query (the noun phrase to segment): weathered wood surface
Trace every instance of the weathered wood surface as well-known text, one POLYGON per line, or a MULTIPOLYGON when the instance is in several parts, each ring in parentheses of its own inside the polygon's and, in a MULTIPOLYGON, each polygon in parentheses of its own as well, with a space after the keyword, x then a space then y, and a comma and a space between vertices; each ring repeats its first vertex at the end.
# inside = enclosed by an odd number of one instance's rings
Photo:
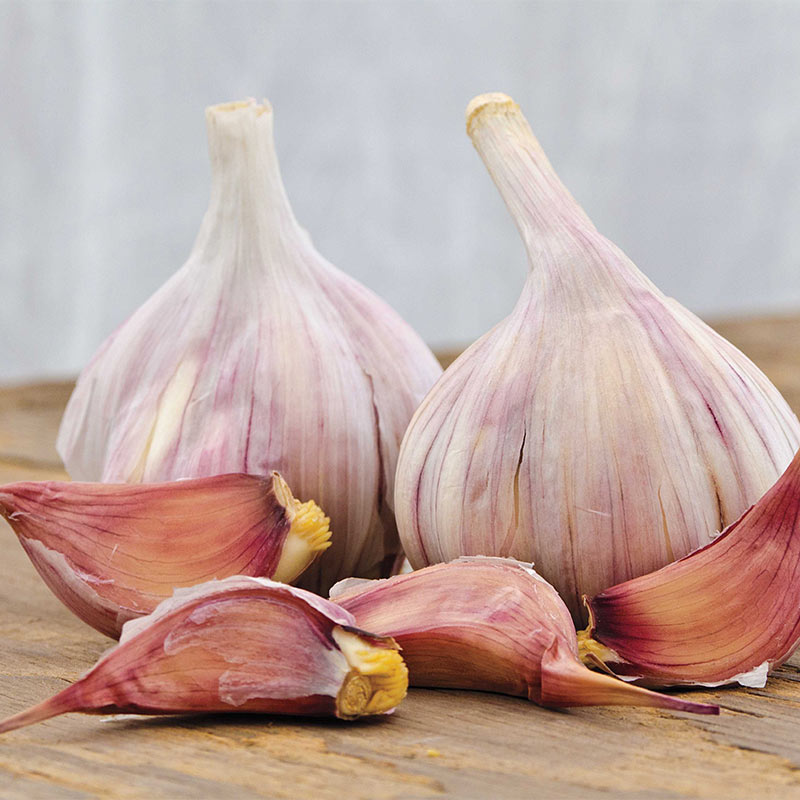
MULTIPOLYGON (((553 713, 519 699, 469 692, 413 690, 394 716, 354 723, 331 721, 293 721, 269 717, 120 718, 68 715, 0 738, 0 797, 6 800, 117 798, 313 798, 317 800, 348 798, 627 798, 800 798, 800 658, 796 657, 763 690, 729 689, 695 693, 695 698, 720 703, 724 713, 716 718, 634 709, 584 709, 553 713)), ((111 642, 83 625, 53 597, 35 573, 7 524, 0 522, 0 715, 11 714, 57 691, 86 671, 111 642)), ((0 481, 64 477, 53 444, 58 421, 70 388, 67 383, 0 389, 0 481)), ((800 316, 721 323, 717 328, 758 362, 800 412, 800 316)))

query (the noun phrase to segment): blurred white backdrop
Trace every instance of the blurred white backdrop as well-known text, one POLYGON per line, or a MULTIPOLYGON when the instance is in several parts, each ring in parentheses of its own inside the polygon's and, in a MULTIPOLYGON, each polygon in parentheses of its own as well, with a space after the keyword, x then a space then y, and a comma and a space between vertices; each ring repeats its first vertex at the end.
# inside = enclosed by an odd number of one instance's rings
POLYGON ((209 186, 203 107, 248 96, 267 97, 274 105, 277 146, 285 182, 297 216, 325 257, 381 294, 435 347, 468 344, 509 312, 527 272, 522 244, 464 130, 463 111, 473 94, 503 90, 518 100, 564 182, 595 221, 665 291, 704 316, 800 308, 800 2, 573 2, 363 1, 341 2, 11 2, 0 0, 0 382, 76 374, 104 338, 185 261, 206 206, 209 186))

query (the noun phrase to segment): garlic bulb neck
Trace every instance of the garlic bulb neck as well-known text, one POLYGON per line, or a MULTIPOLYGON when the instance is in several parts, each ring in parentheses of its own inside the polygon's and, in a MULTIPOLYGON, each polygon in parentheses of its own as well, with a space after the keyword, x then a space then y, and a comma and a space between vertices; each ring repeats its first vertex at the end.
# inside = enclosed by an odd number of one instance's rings
POLYGON ((267 101, 259 105, 254 99, 208 107, 206 115, 212 176, 210 204, 199 233, 195 248, 214 251, 219 241, 238 241, 241 248, 254 249, 260 258, 254 259, 264 264, 274 262, 269 257, 285 252, 287 246, 306 236, 294 217, 281 177, 274 144, 272 108, 267 101))
POLYGON ((499 190, 524 240, 532 267, 537 266, 540 257, 548 255, 553 256, 564 250, 563 240, 572 238, 576 231, 596 231, 595 227, 559 179, 518 105, 507 95, 500 93, 489 93, 474 98, 466 109, 467 132, 499 190))

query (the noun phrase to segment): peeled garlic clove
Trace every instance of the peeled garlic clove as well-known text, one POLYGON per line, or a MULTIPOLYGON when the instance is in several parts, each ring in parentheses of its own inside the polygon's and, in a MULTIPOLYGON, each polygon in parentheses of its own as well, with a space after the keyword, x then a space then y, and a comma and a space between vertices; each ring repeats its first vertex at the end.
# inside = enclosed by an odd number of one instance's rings
POLYGON ((784 662, 800 644, 800 451, 775 485, 749 510, 709 545, 660 570, 606 590, 588 601, 590 625, 580 636, 582 657, 586 663, 602 666, 628 680, 640 679, 648 685, 719 685, 737 682, 746 686, 763 686, 770 671, 784 662))
POLYGON ((44 702, 0 723, 0 734, 67 712, 167 714, 227 711, 303 715, 331 715, 346 719, 390 712, 406 696, 407 670, 394 642, 353 628, 353 617, 334 604, 305 591, 263 579, 237 576, 181 590, 158 606, 151 615, 126 623, 119 645, 108 652, 83 678, 44 702))
POLYGON ((292 581, 331 543, 328 519, 314 501, 299 502, 277 471, 268 478, 238 474, 160 484, 135 485, 64 482, 28 482, 0 486, 0 515, 6 518, 38 571, 53 592, 81 619, 109 636, 117 638, 125 621, 151 612, 164 599, 171 596, 175 588, 238 574, 292 581))
POLYGON ((330 550, 302 576, 302 585, 324 592, 337 579, 351 575, 373 577, 388 574, 400 550, 393 513, 394 475, 400 440, 414 410, 442 370, 418 335, 378 297, 323 259, 295 219, 281 181, 273 140, 273 113, 269 105, 248 101, 211 107, 206 111, 212 168, 211 202, 188 262, 104 343, 82 374, 65 413, 58 439, 58 449, 73 480, 157 482, 231 472, 262 474, 278 469, 299 497, 313 497, 330 516, 336 537, 330 550))
POLYGON ((391 637, 400 645, 414 686, 483 690, 525 697, 540 705, 558 707, 593 705, 617 705, 648 706, 711 714, 718 713, 718 707, 654 693, 587 669, 579 662, 576 637, 569 611, 553 588, 529 566, 506 558, 462 558, 380 581, 344 580, 332 588, 331 598, 355 616, 357 624, 391 637))
POLYGON ((396 479, 395 507, 402 543, 413 568, 466 555, 511 556, 536 563, 538 571, 555 586, 576 619, 586 621, 581 595, 594 595, 613 584, 651 572, 706 543, 708 534, 733 522, 773 484, 800 444, 800 424, 776 389, 746 357, 680 305, 663 295, 614 244, 601 236, 559 180, 516 104, 504 94, 478 96, 468 107, 468 131, 517 224, 529 253, 530 273, 514 312, 457 358, 423 401, 404 437, 396 479))

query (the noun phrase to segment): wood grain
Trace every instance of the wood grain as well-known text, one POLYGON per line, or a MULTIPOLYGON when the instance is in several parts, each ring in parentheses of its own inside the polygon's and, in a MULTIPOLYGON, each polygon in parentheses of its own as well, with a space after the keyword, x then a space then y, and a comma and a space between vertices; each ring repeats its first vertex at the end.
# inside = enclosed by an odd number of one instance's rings
MULTIPOLYGON (((67 799, 292 798, 515 798, 742 798, 800 798, 800 660, 796 657, 761 690, 731 689, 692 693, 696 699, 717 702, 724 708, 721 717, 710 718, 648 710, 600 708, 553 712, 515 698, 454 691, 414 690, 393 716, 350 723, 220 715, 189 718, 92 717, 73 714, 4 736, 0 741, 0 796, 5 800, 67 799)), ((112 642, 75 619, 42 584, 7 525, 0 525, 0 715, 11 714, 53 693, 81 675, 112 642)), ((0 482, 65 476, 54 448, 56 426, 72 385, 51 383, 0 390, 0 482)), ((791 317, 720 322, 715 326, 765 369, 796 410, 800 412, 800 315, 791 317)))

